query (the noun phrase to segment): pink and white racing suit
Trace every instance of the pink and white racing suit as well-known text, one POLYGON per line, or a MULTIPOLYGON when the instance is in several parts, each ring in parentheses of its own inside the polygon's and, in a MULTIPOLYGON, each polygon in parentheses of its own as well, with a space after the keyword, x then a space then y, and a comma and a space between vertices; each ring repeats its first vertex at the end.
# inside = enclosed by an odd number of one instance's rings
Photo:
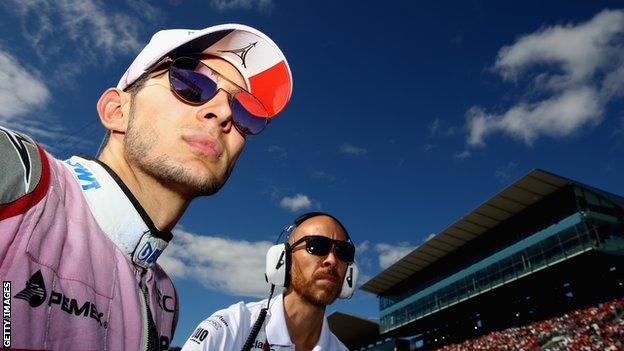
POLYGON ((3 287, 3 347, 34 350, 166 350, 173 336, 177 320, 178 300, 172 281, 155 261, 172 237, 171 233, 158 230, 138 202, 113 171, 99 161, 75 156, 64 162, 53 158, 28 137, 0 127, 0 277, 3 287))

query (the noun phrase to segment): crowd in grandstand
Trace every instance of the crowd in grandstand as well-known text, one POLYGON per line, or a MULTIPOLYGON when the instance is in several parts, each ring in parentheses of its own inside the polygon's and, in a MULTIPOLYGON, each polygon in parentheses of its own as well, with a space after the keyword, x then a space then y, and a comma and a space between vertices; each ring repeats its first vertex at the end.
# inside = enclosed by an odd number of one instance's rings
POLYGON ((534 351, 541 350, 545 351, 572 350, 624 350, 624 299, 616 299, 612 301, 584 309, 572 311, 562 316, 532 323, 526 326, 510 328, 502 331, 496 331, 475 339, 469 340, 459 344, 447 345, 439 350, 445 351, 468 350, 521 350, 534 351))

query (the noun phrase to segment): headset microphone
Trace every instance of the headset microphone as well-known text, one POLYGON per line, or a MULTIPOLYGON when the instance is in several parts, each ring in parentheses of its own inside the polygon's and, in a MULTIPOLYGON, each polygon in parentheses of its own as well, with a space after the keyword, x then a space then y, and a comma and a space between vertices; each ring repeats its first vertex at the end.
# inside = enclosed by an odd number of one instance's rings
MULTIPOLYGON (((299 217, 290 225, 284 229, 278 238, 277 242, 279 242, 280 238, 285 235, 284 242, 273 246, 267 251, 265 270, 267 281, 273 285, 284 288, 288 288, 290 281, 291 249, 288 240, 290 236, 298 226, 308 219, 318 216, 326 216, 331 218, 338 223, 345 233, 347 241, 353 243, 346 229, 339 220, 331 215, 321 212, 310 212, 299 217)), ((355 290, 358 276, 359 276, 359 269, 356 263, 353 262, 348 264, 345 276, 343 281, 340 295, 338 297, 344 299, 350 298, 353 294, 355 290)))
MULTIPOLYGON (((291 248, 288 242, 289 237, 299 225, 308 219, 318 216, 326 216, 331 218, 337 222, 345 233, 347 241, 353 243, 346 229, 338 219, 331 215, 321 212, 311 212, 302 215, 296 219, 293 223, 284 229, 276 241, 278 244, 274 245, 267 250, 265 269, 265 278, 271 285, 271 290, 266 309, 262 309, 258 318, 254 324, 251 332, 246 341, 242 351, 249 351, 264 322, 275 287, 280 287, 287 288, 290 283, 291 248), (285 237, 284 242, 279 243, 283 236, 285 237)), ((359 269, 355 261, 348 264, 340 293, 338 297, 342 299, 346 299, 351 298, 355 290, 359 273, 359 269)))
POLYGON ((251 331, 244 345, 243 346, 242 351, 249 351, 253 345, 256 338, 263 324, 266 317, 269 307, 270 301, 274 292, 275 287, 274 284, 271 288, 270 295, 267 302, 267 307, 261 309, 260 313, 256 321, 252 327, 251 331))
MULTIPOLYGON (((267 313, 269 309, 271 300, 275 290, 276 284, 272 283, 273 276, 269 278, 267 269, 265 274, 265 278, 271 285, 270 294, 267 301, 267 306, 261 310, 259 315, 252 328, 245 342, 241 351, 250 351, 251 348, 264 323, 267 313)), ((282 267, 277 266, 274 270, 285 269, 290 263, 290 258, 288 253, 288 259, 286 256, 286 252, 285 250, 282 256, 276 260, 279 265, 284 266, 282 267)), ((276 241, 277 244, 283 235, 288 232, 287 238, 295 228, 295 224, 291 224, 282 230, 276 241)), ((274 256, 277 252, 277 249, 273 249, 280 245, 274 245, 268 250, 267 257, 271 251, 274 256)), ((285 273, 282 277, 286 277, 285 273)), ((283 282, 284 285, 287 282, 283 282)), ((281 284, 276 286, 282 286, 281 284)), ((267 263, 268 265, 268 258, 267 263)))

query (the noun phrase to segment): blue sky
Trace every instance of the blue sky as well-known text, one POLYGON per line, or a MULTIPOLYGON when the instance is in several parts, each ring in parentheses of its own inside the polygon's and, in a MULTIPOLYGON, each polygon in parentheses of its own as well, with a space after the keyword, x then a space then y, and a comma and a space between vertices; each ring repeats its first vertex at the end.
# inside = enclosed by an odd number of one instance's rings
MULTIPOLYGON (((249 301, 267 295, 262 273, 265 251, 282 229, 303 211, 320 210, 333 213, 345 223, 356 243, 365 281, 532 168, 539 168, 623 195, 624 119, 622 97, 624 90, 624 12, 616 1, 438 1, 434 2, 386 1, 171 0, 162 2, 77 0, 35 1, 7 0, 0 4, 0 123, 32 135, 60 159, 75 153, 95 153, 104 132, 94 110, 99 93, 115 83, 155 30, 167 28, 201 28, 227 22, 245 23, 264 31, 284 50, 295 78, 292 102, 259 137, 251 137, 227 186, 215 196, 195 200, 179 223, 174 240, 160 260, 172 275, 181 298, 179 326, 173 344, 181 345, 202 318, 241 299, 249 301)), ((352 300, 337 302, 327 310, 340 310, 368 317, 377 317, 377 299, 359 290, 352 300)))

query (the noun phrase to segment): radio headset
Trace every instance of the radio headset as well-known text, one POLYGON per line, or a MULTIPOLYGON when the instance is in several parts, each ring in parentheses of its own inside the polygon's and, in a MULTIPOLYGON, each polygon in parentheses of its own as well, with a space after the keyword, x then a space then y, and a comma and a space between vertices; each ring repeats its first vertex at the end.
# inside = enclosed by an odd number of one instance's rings
MULTIPOLYGON (((271 284, 270 294, 267 302, 267 306, 261 310, 257 320, 254 324, 248 337, 241 351, 249 351, 251 348, 265 320, 274 291, 276 287, 288 288, 290 281, 291 253, 291 248, 288 242, 290 236, 298 226, 308 219, 319 216, 326 216, 331 218, 336 221, 344 232, 346 236, 347 241, 353 243, 346 229, 338 219, 329 214, 321 212, 309 212, 300 216, 291 224, 283 229, 276 241, 276 244, 269 248, 266 256, 265 275, 266 280, 271 284)), ((346 299, 350 298, 353 294, 359 273, 359 269, 355 262, 351 262, 347 267, 339 298, 346 299)))

